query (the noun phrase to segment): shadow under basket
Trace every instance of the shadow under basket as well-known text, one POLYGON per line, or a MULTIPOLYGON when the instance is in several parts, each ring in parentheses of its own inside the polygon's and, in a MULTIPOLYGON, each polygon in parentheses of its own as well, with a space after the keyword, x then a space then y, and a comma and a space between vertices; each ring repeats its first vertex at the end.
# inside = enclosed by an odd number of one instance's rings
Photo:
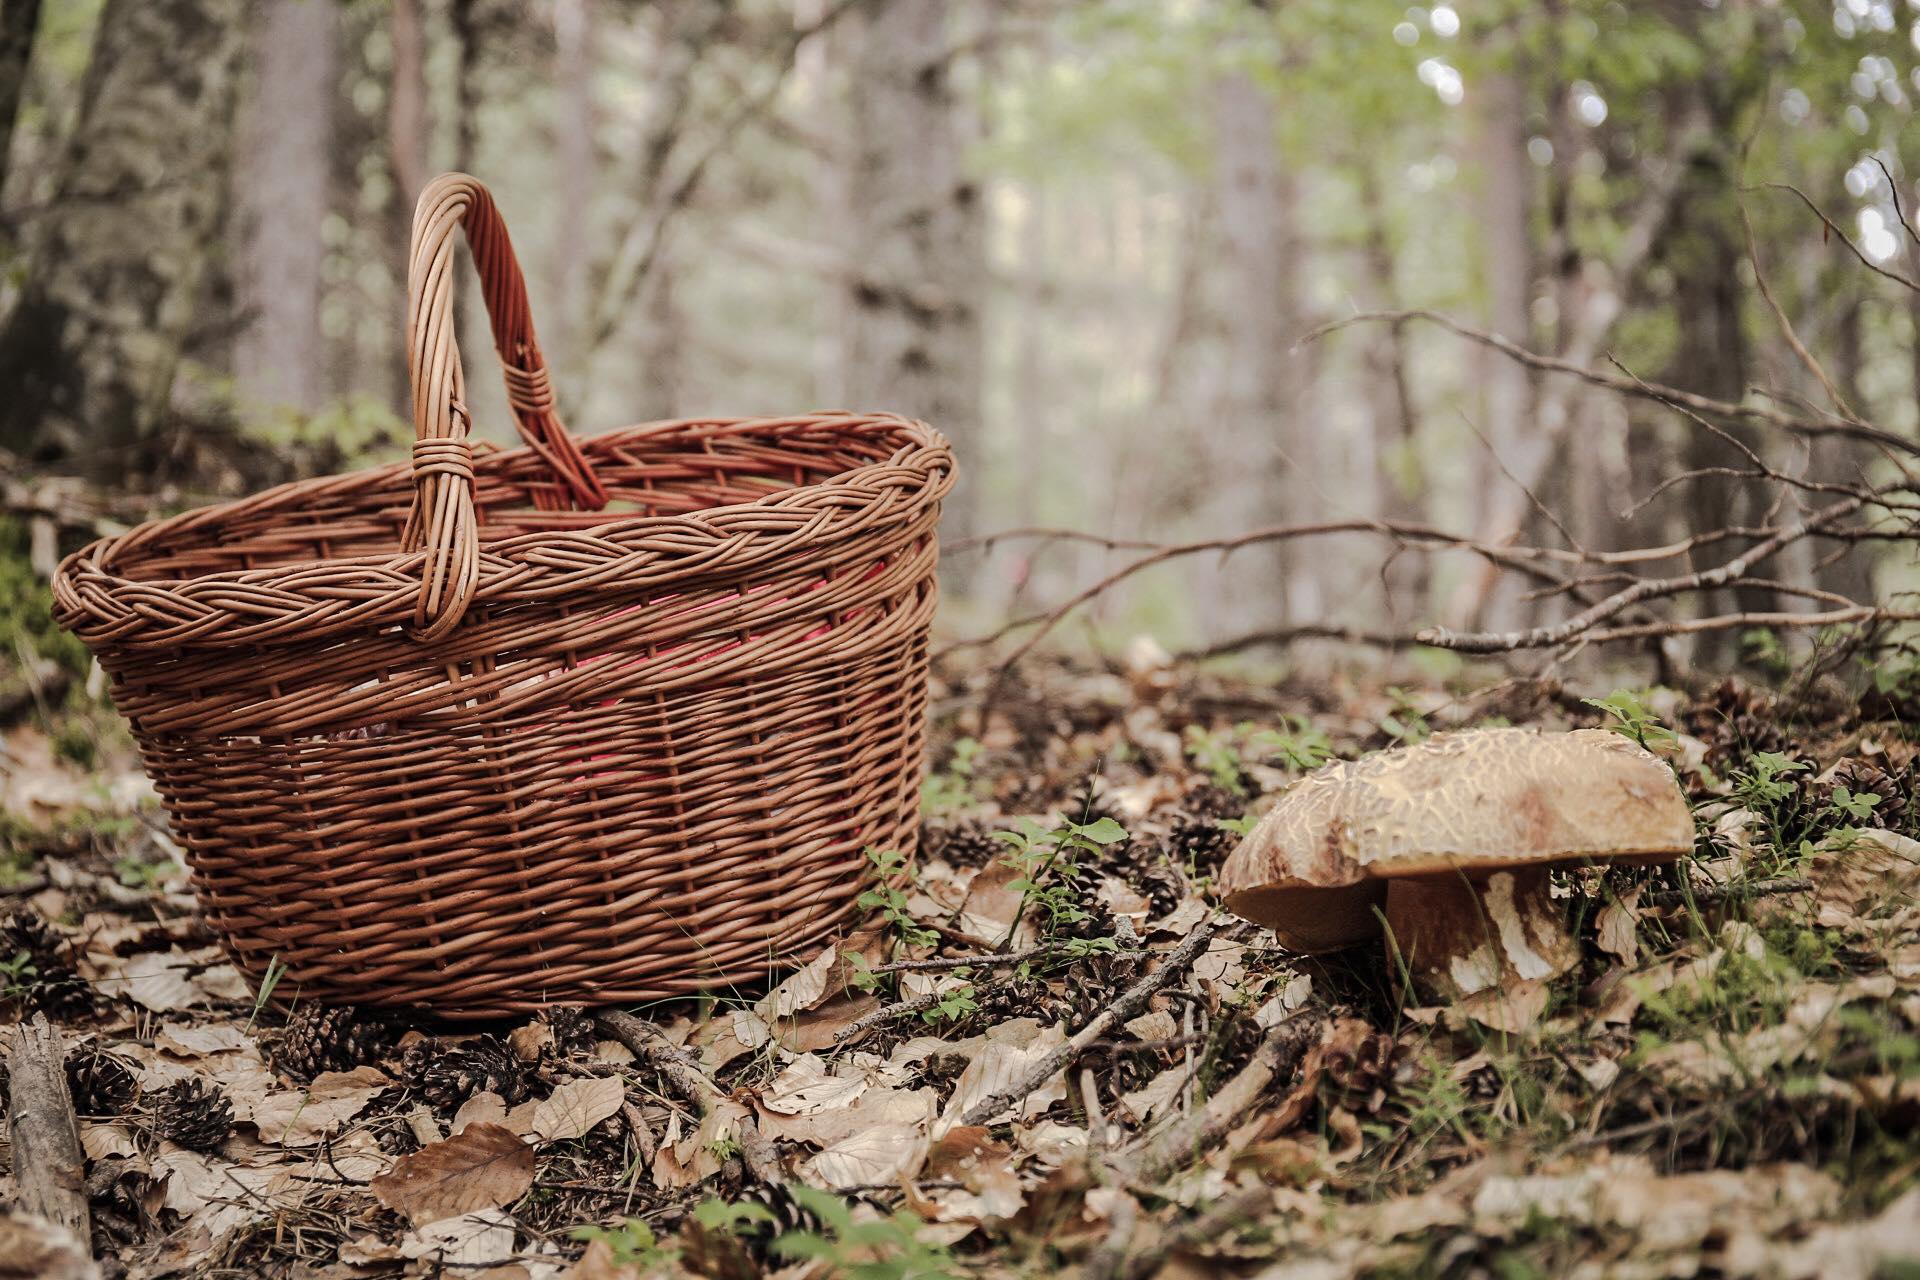
POLYGON ((480 184, 453 174, 430 185, 417 209, 408 323, 417 438, 412 463, 307 481, 141 526, 69 556, 55 578, 56 614, 99 658, 183 845, 208 919, 249 974, 284 965, 279 995, 327 1003, 418 1007, 444 1018, 486 1018, 556 1004, 632 1003, 755 981, 816 948, 854 915, 873 848, 915 848, 939 501, 953 483, 952 453, 936 430, 895 416, 830 413, 746 420, 703 419, 641 425, 576 441, 559 426, 504 227, 480 184), (448 270, 455 227, 472 243, 525 448, 470 448, 448 270))

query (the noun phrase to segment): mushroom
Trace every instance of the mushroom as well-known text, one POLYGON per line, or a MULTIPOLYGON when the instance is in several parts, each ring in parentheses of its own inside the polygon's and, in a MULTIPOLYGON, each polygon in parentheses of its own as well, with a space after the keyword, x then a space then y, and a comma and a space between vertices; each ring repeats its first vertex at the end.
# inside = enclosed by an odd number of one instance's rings
POLYGON ((1554 866, 1611 861, 1631 865, 1673 861, 1693 849, 1692 814, 1669 768, 1651 753, 1610 730, 1558 733, 1502 728, 1446 733, 1354 762, 1334 762, 1294 783, 1228 858, 1218 880, 1229 910, 1274 930, 1283 946, 1306 953, 1333 951, 1378 937, 1384 916, 1389 945, 1408 966, 1417 985, 1429 992, 1467 997, 1514 980, 1544 980, 1572 968, 1578 951, 1548 885, 1554 866))

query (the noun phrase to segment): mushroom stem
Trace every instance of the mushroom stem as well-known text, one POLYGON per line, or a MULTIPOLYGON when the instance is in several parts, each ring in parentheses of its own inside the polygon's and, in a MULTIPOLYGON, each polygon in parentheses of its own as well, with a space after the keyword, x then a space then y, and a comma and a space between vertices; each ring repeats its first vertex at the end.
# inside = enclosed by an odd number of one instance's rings
POLYGON ((1386 905, 1389 958, 1405 965, 1416 987, 1426 995, 1459 999, 1514 982, 1547 980, 1571 969, 1578 960, 1578 947, 1566 929, 1563 912, 1550 895, 1549 874, 1546 867, 1527 867, 1473 876, 1456 874, 1389 882, 1386 905))

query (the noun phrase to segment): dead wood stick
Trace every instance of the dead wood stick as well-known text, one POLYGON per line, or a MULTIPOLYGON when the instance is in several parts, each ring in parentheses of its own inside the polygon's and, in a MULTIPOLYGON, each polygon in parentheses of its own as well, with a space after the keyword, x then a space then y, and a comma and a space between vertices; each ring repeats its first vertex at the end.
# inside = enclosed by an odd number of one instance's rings
POLYGON ((1812 880, 1804 877, 1786 877, 1700 887, 1689 890, 1667 890, 1647 895, 1639 904, 1643 907, 1664 907, 1758 897, 1809 891, 1814 887, 1812 880))
POLYGON ((654 1025, 625 1012, 607 1011, 597 1014, 596 1022, 600 1030, 656 1069, 681 1096, 692 1103, 703 1117, 727 1097, 726 1092, 718 1086, 699 1064, 695 1055, 673 1043, 654 1025))
POLYGON ((1109 1030, 1142 1012, 1149 999, 1185 971, 1206 947, 1216 928, 1210 920, 1202 923, 1150 973, 1143 977, 1060 1048, 1056 1049, 1006 1089, 987 1096, 968 1109, 959 1120, 962 1125, 982 1125, 1040 1087, 1070 1065, 1094 1043, 1106 1037, 1109 1030))
POLYGON ((1157 1134, 1122 1169, 1131 1184, 1150 1186, 1160 1182, 1227 1134, 1256 1103, 1280 1072, 1297 1060, 1308 1044, 1319 1035, 1323 1024, 1318 1014, 1297 1013, 1268 1030, 1248 1063, 1211 1098, 1200 1112, 1188 1114, 1157 1134))
MULTIPOLYGON (((875 973, 941 971, 967 967, 1010 967, 1027 961, 1064 954, 1051 944, 1040 944, 1004 953, 978 954, 891 962, 871 967, 867 972, 875 973)), ((1102 956, 1119 958, 1136 957, 1147 953, 1136 948, 1101 952, 1102 956)))
POLYGON ((1120 1274, 1123 1280, 1143 1280, 1157 1271, 1161 1263, 1168 1255, 1213 1242, 1255 1219, 1272 1205, 1273 1193, 1266 1185, 1239 1189, 1172 1231, 1167 1233, 1152 1247, 1131 1251, 1120 1274))
POLYGON ((860 1017, 837 1033, 834 1038, 836 1043, 850 1042, 874 1027, 890 1021, 894 1018, 922 1011, 938 1004, 947 993, 937 991, 924 993, 891 1003, 860 1017))
POLYGON ((85 1160, 65 1072, 64 1051, 59 1031, 41 1014, 17 1027, 9 1064, 9 1119, 13 1172, 19 1206, 68 1230, 86 1247, 92 1232, 85 1178, 85 1160))

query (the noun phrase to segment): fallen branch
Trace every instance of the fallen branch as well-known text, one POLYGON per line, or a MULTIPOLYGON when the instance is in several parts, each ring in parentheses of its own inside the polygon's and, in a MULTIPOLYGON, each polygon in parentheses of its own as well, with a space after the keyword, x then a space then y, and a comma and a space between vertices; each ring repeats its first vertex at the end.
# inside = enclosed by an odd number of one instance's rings
POLYGON ((1812 880, 1804 877, 1786 877, 1734 883, 1718 886, 1664 891, 1648 894, 1641 899, 1641 907, 1663 907, 1746 899, 1811 891, 1814 886, 1812 880))
POLYGON ((1786 527, 1715 568, 1662 579, 1641 579, 1577 614, 1558 623, 1512 632, 1455 632, 1443 627, 1429 628, 1417 633, 1422 643, 1469 653, 1496 653, 1528 648, 1555 647, 1581 637, 1600 623, 1648 600, 1723 588, 1744 577, 1751 568, 1827 524, 1848 517, 1866 504, 1864 498, 1852 497, 1824 508, 1798 523, 1786 527))
MULTIPOLYGON (((942 971, 970 967, 1009 967, 1032 960, 1045 958, 1058 954, 1058 949, 1050 944, 1039 944, 1007 953, 977 954, 891 962, 871 967, 867 972, 874 973, 942 971)), ((1117 950, 1098 953, 1107 957, 1137 957, 1148 953, 1138 950, 1117 950)))
POLYGON ((91 1236, 91 1219, 85 1181, 85 1159, 65 1072, 65 1056, 59 1031, 40 1013, 17 1027, 9 1061, 9 1126, 13 1178, 18 1206, 67 1230, 85 1247, 91 1236))
POLYGON ((1326 1023, 1317 1013, 1298 1013, 1269 1029, 1248 1064, 1211 1097, 1202 1111, 1186 1115, 1163 1130, 1120 1167, 1125 1179, 1133 1185, 1151 1186, 1161 1182, 1225 1136, 1253 1108, 1278 1075, 1293 1064, 1320 1035, 1326 1023))
POLYGON ((1831 435, 1863 440, 1914 456, 1920 456, 1920 444, 1862 421, 1834 416, 1814 417, 1790 414, 1766 405, 1726 402, 1668 386, 1620 376, 1533 351, 1499 335, 1472 328, 1434 311, 1411 310, 1366 312, 1328 322, 1309 332, 1300 342, 1303 346, 1345 327, 1369 322, 1398 324, 1413 320, 1425 321, 1465 339, 1488 347, 1529 368, 1569 376, 1599 387, 1635 397, 1686 406, 1694 411, 1727 419, 1753 421, 1809 436, 1831 435))
POLYGON ((935 991, 910 997, 884 1006, 860 1017, 842 1029, 834 1038, 836 1043, 844 1043, 854 1040, 869 1030, 901 1016, 919 1012, 937 1005, 948 993, 935 991))
POLYGON ((1006 1089, 986 1096, 967 1110, 958 1121, 961 1125, 983 1125, 1042 1086, 1055 1075, 1069 1067, 1096 1042, 1105 1038, 1110 1030, 1142 1012, 1150 999, 1187 969, 1204 950, 1216 931, 1213 922, 1202 922, 1156 969, 1144 976, 1063 1045, 1057 1048, 1006 1089))
POLYGON ((1145 1248, 1132 1250, 1119 1274, 1122 1280, 1144 1280, 1158 1271, 1161 1263, 1170 1255, 1190 1251, 1199 1246, 1215 1242, 1258 1218, 1273 1205, 1273 1189, 1263 1185, 1239 1189, 1145 1248))
POLYGON ((624 1012, 609 1011, 598 1014, 596 1021, 599 1030, 621 1044, 655 1069, 686 1100, 693 1103, 703 1117, 728 1096, 703 1069, 694 1054, 674 1044, 654 1025, 624 1012))

